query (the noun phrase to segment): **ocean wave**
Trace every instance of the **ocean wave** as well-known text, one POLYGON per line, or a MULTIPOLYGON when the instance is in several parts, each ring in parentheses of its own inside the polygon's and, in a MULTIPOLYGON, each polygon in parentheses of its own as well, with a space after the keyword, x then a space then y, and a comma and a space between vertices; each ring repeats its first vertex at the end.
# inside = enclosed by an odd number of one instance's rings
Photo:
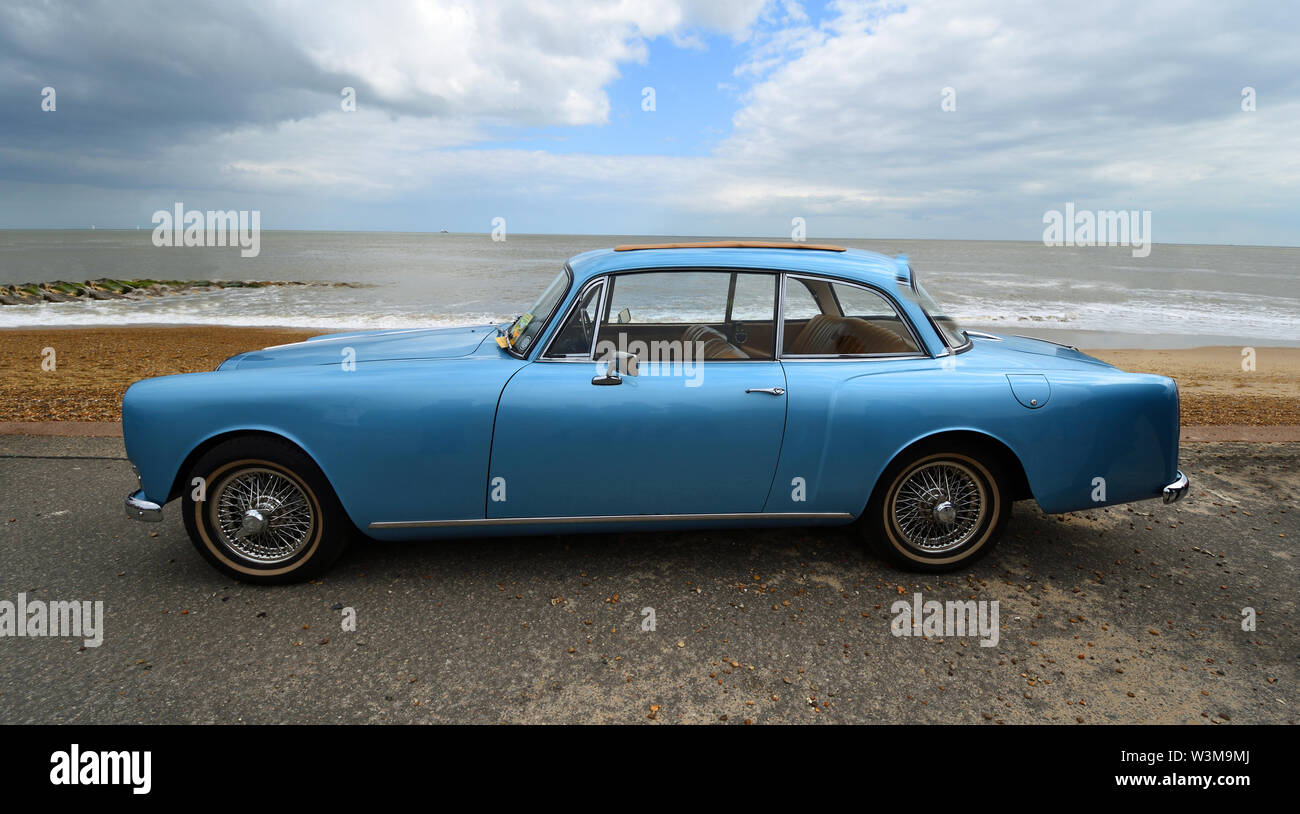
POLYGON ((1115 302, 1040 302, 1026 308, 1027 303, 983 302, 968 301, 950 311, 961 324, 973 327, 1005 327, 1009 325, 1037 325, 1084 331, 1115 332, 1150 335, 1210 335, 1270 338, 1290 340, 1300 336, 1300 315, 1282 308, 1264 306, 1242 308, 1221 302, 1175 301, 1166 298, 1154 301, 1137 299, 1115 302))
POLYGON ((274 312, 266 313, 205 309, 177 305, 170 307, 132 308, 143 303, 101 302, 77 302, 40 305, 7 306, 0 310, 0 328, 77 327, 137 325, 212 325, 217 326, 311 328, 346 330, 363 330, 397 328, 438 328, 503 322, 513 318, 499 313, 479 312, 442 313, 412 312, 381 313, 377 312, 343 312, 323 310, 305 310, 295 313, 274 312))
MULTIPOLYGON (((233 263, 225 255, 161 252, 132 235, 0 234, 7 272, 23 280, 78 276, 89 246, 95 246, 96 267, 84 276, 171 278, 200 277, 322 280, 324 285, 219 290, 137 300, 99 300, 0 306, 0 328, 136 325, 208 325, 315 328, 330 331, 457 326, 507 321, 528 308, 566 256, 609 240, 558 236, 511 243, 509 251, 482 236, 367 235, 360 245, 355 235, 278 233, 268 236, 268 252, 255 263, 233 263), (329 283, 366 284, 366 289, 329 287, 329 283), (113 242, 112 251, 101 251, 105 239, 113 242)), ((1161 256, 1161 267, 1102 252, 1084 257, 1026 243, 919 242, 899 244, 917 258, 921 278, 950 314, 964 325, 999 330, 1026 328, 1152 336, 1234 336, 1261 342, 1300 339, 1300 306, 1293 283, 1298 250, 1185 247, 1161 256)), ((657 315, 642 306, 637 318, 685 318, 717 307, 695 308, 708 293, 685 289, 660 302, 657 315)))

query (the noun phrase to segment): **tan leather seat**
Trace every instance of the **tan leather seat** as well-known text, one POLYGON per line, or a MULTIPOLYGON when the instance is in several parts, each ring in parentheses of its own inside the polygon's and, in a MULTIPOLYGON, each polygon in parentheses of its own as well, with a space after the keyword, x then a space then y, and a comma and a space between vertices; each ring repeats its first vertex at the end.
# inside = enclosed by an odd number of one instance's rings
POLYGON ((686 342, 705 341, 716 338, 725 340, 725 336, 719 331, 713 328, 703 324, 696 324, 687 328, 682 335, 682 341, 686 342))
POLYGON ((688 327, 683 334, 682 340, 689 348, 693 347, 688 343, 703 342, 703 358, 707 360, 712 359, 746 359, 750 357, 737 347, 726 340, 724 334, 706 325, 699 324, 688 327))
POLYGON ((703 348, 705 360, 716 359, 720 360, 729 359, 746 359, 750 358, 744 351, 723 339, 714 338, 706 341, 703 348))
POLYGON ((864 320, 851 317, 835 317, 822 314, 813 317, 795 339, 786 352, 795 355, 831 355, 915 352, 916 348, 889 329, 874 325, 864 320))

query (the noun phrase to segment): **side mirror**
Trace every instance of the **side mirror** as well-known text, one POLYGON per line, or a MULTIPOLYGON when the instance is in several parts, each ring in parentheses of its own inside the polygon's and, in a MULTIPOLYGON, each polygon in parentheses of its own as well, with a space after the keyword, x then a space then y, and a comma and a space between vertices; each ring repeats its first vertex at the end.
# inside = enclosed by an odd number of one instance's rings
POLYGON ((638 360, 634 354, 616 351, 611 354, 604 375, 598 375, 591 380, 592 385, 605 386, 618 385, 622 383, 622 375, 638 376, 638 360))

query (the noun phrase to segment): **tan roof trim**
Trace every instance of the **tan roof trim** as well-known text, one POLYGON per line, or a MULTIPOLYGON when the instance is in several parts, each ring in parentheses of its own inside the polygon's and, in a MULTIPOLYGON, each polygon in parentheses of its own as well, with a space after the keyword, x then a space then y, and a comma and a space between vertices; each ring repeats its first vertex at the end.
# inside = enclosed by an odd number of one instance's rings
POLYGON ((768 241, 714 241, 710 242, 651 244, 627 244, 616 246, 613 250, 617 252, 641 250, 664 249, 719 248, 797 249, 842 252, 846 251, 845 247, 828 244, 792 243, 768 241))

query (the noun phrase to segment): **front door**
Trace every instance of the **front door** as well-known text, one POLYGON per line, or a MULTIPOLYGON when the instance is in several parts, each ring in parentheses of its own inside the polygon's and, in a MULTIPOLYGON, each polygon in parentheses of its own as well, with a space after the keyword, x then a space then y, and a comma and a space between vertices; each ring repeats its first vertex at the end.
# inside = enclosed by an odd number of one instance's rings
POLYGON ((785 422, 785 377, 781 364, 774 360, 776 274, 674 271, 620 274, 585 291, 558 330, 555 341, 505 385, 497 411, 489 472, 488 518, 761 513, 777 466, 785 422))

